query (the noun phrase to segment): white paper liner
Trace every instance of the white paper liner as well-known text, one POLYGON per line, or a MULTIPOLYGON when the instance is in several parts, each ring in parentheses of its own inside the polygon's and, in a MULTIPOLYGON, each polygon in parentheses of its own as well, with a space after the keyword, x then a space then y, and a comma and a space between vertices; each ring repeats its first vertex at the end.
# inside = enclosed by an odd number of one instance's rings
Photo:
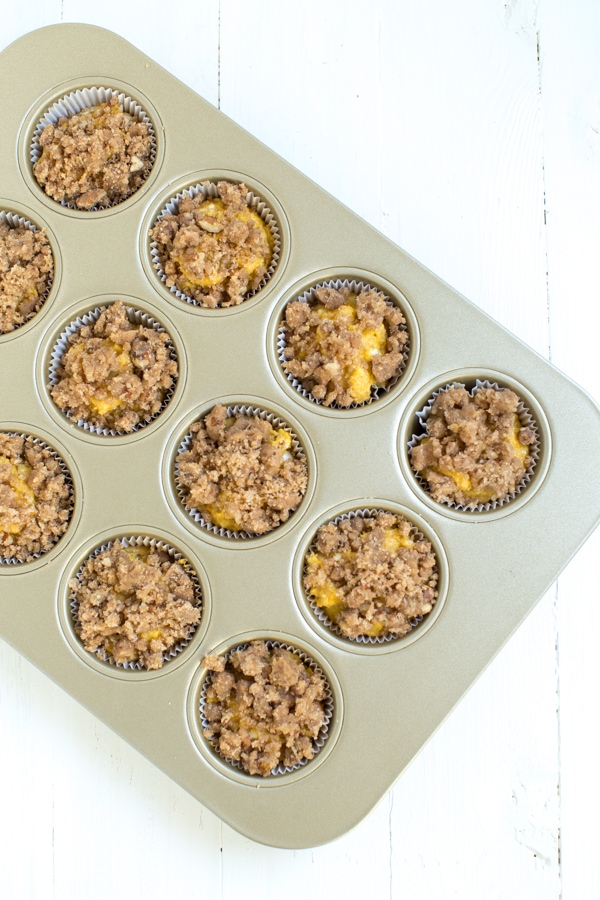
MULTIPOLYGON (((353 637, 346 635, 334 621, 328 617, 323 608, 319 607, 315 600, 303 585, 304 594, 311 609, 321 624, 338 637, 355 644, 378 645, 400 641, 411 635, 414 630, 430 613, 415 618, 411 623, 412 629, 403 635, 368 636, 364 635, 353 637)), ((373 518, 381 513, 388 513, 404 519, 400 514, 383 508, 373 509, 363 508, 339 515, 325 524, 337 525, 340 521, 357 517, 365 519, 373 518)), ((410 536, 412 540, 419 541, 428 540, 411 522, 410 536)), ((307 555, 316 550, 314 538, 307 551, 307 555)), ((306 556, 303 568, 303 576, 307 573, 306 556)), ((439 575, 437 564, 431 572, 439 575)), ((433 602, 433 607, 437 601, 437 597, 433 602)))
MULTIPOLYGON (((11 228, 17 228, 23 226, 34 233, 40 233, 45 234, 44 230, 38 228, 27 219, 5 210, 0 210, 0 224, 4 224, 11 228)), ((0 332, 0 335, 12 333, 23 326, 38 314, 49 295, 54 279, 54 268, 48 278, 46 289, 43 295, 39 297, 35 308, 27 315, 23 321, 19 323, 9 332, 0 332)), ((54 267, 54 255, 49 241, 48 242, 51 250, 54 267)))
MULTIPOLYGON (((177 459, 181 453, 190 449, 192 445, 192 434, 190 430, 177 449, 175 461, 175 484, 178 497, 184 509, 193 520, 204 529, 216 535, 237 540, 246 540, 261 537, 265 534, 269 534, 280 526, 260 534, 252 533, 245 531, 232 531, 207 522, 198 509, 190 507, 185 500, 185 492, 179 482, 177 459)), ((273 429, 284 429, 292 435, 291 452, 295 458, 306 461, 306 456, 303 448, 290 426, 283 420, 263 409, 256 407, 244 405, 234 405, 226 408, 227 417, 240 415, 255 417, 268 421, 273 429)), ((295 510, 290 513, 290 517, 294 515, 295 510)))
MULTIPOLYGON (((61 334, 53 348, 51 355, 49 374, 49 388, 55 387, 59 381, 58 369, 63 355, 69 348, 68 338, 75 333, 84 325, 93 325, 110 304, 106 304, 95 308, 73 320, 61 334)), ((106 436, 120 436, 138 431, 160 416, 170 401, 177 385, 179 373, 173 377, 173 384, 166 392, 160 409, 153 415, 135 425, 131 431, 103 428, 97 427, 83 419, 74 420, 71 412, 66 409, 61 409, 62 413, 79 427, 91 433, 106 436)), ((125 307, 128 319, 132 325, 140 326, 151 328, 160 333, 168 333, 164 327, 149 315, 133 307, 125 307)), ((170 338, 164 346, 168 347, 170 359, 178 363, 178 359, 175 346, 170 338)))
POLYGON ((53 543, 48 549, 38 553, 32 554, 24 559, 18 559, 11 557, 0 557, 0 566, 5 565, 22 565, 33 561, 43 556, 54 548, 64 536, 68 529, 72 518, 74 506, 74 486, 71 474, 66 464, 58 452, 44 441, 26 433, 11 431, 2 431, 1 433, 10 436, 17 436, 30 441, 47 450, 57 462, 64 477, 70 493, 70 501, 68 509, 68 517, 65 523, 65 528, 63 532, 53 543))
MULTIPOLYGON (((182 554, 166 543, 160 540, 135 535, 121 537, 103 544, 88 556, 77 572, 75 578, 79 579, 88 560, 109 549, 117 542, 130 547, 150 547, 154 550, 167 552, 172 560, 179 563, 193 582, 196 599, 195 607, 199 609, 202 617, 202 591, 199 579, 195 570, 182 554)), ((116 668, 137 671, 148 671, 139 661, 133 661, 122 663, 116 663, 112 655, 101 649, 94 651, 88 651, 94 656, 116 668)), ((193 627, 187 639, 179 642, 163 653, 163 666, 172 660, 188 646, 201 622, 201 617, 199 622, 193 627)), ((78 608, 79 604, 77 599, 69 588, 69 607, 74 627, 77 635, 78 608)))
MULTIPOLYGON (((495 510, 511 502, 529 484, 540 454, 539 430, 533 416, 520 396, 517 408, 517 414, 522 427, 528 427, 534 432, 535 438, 529 449, 529 454, 531 462, 523 477, 514 490, 501 498, 474 506, 469 506, 448 501, 436 501, 441 505, 464 512, 473 513, 495 510)), ((422 434, 413 434, 407 445, 410 459, 410 450, 417 445, 427 436, 426 423, 435 400, 443 391, 466 386, 458 381, 445 385, 434 392, 425 406, 416 414, 423 429, 422 434)), ((472 397, 480 388, 491 388, 497 390, 504 390, 508 389, 495 382, 477 378, 474 386, 469 393, 472 397)), ((414 477, 425 493, 430 494, 428 483, 411 467, 414 477)))
MULTIPOLYGON (((283 367, 286 360, 284 353, 286 344, 285 333, 285 322, 283 317, 278 327, 277 346, 277 354, 279 362, 288 381, 300 395, 315 404, 323 406, 327 409, 335 409, 348 410, 366 406, 376 401, 389 392, 399 381, 404 373, 410 354, 410 334, 405 320, 405 326, 408 339, 404 346, 402 361, 398 372, 382 387, 371 386, 371 396, 365 401, 353 403, 347 407, 334 402, 325 407, 323 400, 316 399, 309 391, 304 389, 300 381, 286 372, 283 367)), ((395 304, 389 296, 379 289, 365 282, 346 279, 337 279, 318 283, 289 302, 297 301, 310 303, 314 296, 316 290, 324 287, 338 290, 344 287, 357 294, 366 290, 374 290, 385 299, 388 305, 395 306, 403 312, 399 304, 395 304)))
MULTIPOLYGON (((43 149, 39 142, 39 138, 45 127, 49 124, 55 125, 61 117, 69 118, 87 108, 110 101, 114 96, 118 96, 118 101, 123 111, 148 126, 152 142, 150 157, 150 167, 144 181, 120 200, 114 201, 105 206, 95 206, 88 209, 83 209, 75 204, 64 201, 55 201, 64 207, 84 212, 92 212, 111 208, 120 204, 139 190, 150 175, 156 159, 156 137, 152 121, 139 103, 124 93, 110 88, 100 87, 93 87, 74 91, 65 96, 50 107, 38 123, 34 131, 30 148, 30 158, 32 170, 42 154, 43 149)), ((39 185, 40 189, 46 193, 43 186, 39 185)))
MULTIPOLYGON (((255 296, 259 291, 263 289, 272 276, 277 266, 281 250, 281 245, 279 228, 275 217, 266 203, 251 191, 246 194, 246 200, 248 207, 259 215, 270 230, 274 240, 271 262, 263 279, 256 288, 247 292, 243 298, 243 303, 255 296)), ((202 182, 189 187, 172 197, 160 212, 152 224, 152 229, 158 224, 165 214, 178 214, 179 202, 185 197, 194 198, 201 194, 204 200, 219 198, 216 182, 202 182)), ((161 282, 166 285, 167 277, 162 267, 162 263, 159 254, 159 244, 155 241, 151 241, 150 250, 152 263, 161 282)), ((202 308, 212 309, 198 300, 180 291, 174 284, 169 289, 177 298, 191 305, 202 308)), ((232 308, 232 305, 222 305, 214 309, 232 308)))
MULTIPOLYGON (((264 641, 269 651, 280 647, 291 652, 307 666, 323 677, 325 684, 325 697, 323 702, 325 719, 317 737, 313 742, 314 754, 312 760, 306 759, 293 766, 278 765, 266 777, 280 776, 299 769, 313 761, 326 742, 329 730, 329 724, 333 715, 334 707, 333 693, 324 672, 310 656, 303 651, 287 643, 270 640, 264 641)), ((206 702, 206 690, 212 681, 210 672, 204 682, 200 695, 198 708, 203 732, 210 724, 204 715, 204 709, 206 702)), ((246 773, 246 770, 240 761, 229 759, 221 754, 216 739, 211 740, 204 738, 216 754, 234 768, 246 773)), ((246 642, 233 647, 224 654, 227 659, 234 651, 246 649, 251 642, 246 642)), ((261 779, 266 776, 255 776, 261 779)))

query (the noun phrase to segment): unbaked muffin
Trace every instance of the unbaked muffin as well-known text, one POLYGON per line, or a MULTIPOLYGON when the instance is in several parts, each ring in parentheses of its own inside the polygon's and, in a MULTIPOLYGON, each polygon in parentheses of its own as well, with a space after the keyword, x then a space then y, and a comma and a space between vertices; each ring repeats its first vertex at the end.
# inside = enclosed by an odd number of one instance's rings
POLYGON ((106 548, 88 558, 78 575, 68 583, 75 615, 75 629, 86 650, 120 665, 134 666, 152 670, 161 668, 171 652, 189 640, 200 620, 199 591, 187 565, 162 545, 132 544, 126 540, 117 540, 106 548))
POLYGON ((219 180, 216 185, 217 197, 207 196, 205 191, 193 196, 186 194, 179 199, 176 212, 163 214, 149 233, 156 246, 156 255, 163 271, 166 286, 176 289, 199 305, 210 308, 235 306, 241 304, 248 293, 258 288, 265 278, 272 260, 275 240, 272 231, 259 213, 247 203, 247 186, 219 180))
POLYGON ((318 748, 318 738, 323 738, 328 719, 326 711, 328 689, 324 676, 301 658, 300 654, 282 646, 270 646, 264 641, 256 640, 223 656, 209 655, 202 660, 210 674, 201 708, 201 716, 206 724, 202 733, 226 760, 238 764, 251 775, 268 776, 284 769, 291 769, 313 758, 318 748))
POLYGON ((121 202, 138 189, 147 178, 153 163, 154 138, 149 124, 124 111, 115 93, 109 101, 90 106, 69 117, 62 116, 55 124, 46 124, 37 141, 43 150, 33 169, 34 176, 47 195, 57 201, 85 210, 107 207, 121 202))
POLYGON ((531 426, 522 424, 518 412, 520 399, 514 391, 495 387, 476 387, 471 394, 463 387, 453 387, 440 392, 433 402, 425 420, 426 433, 410 451, 411 464, 426 485, 432 497, 440 503, 454 504, 471 509, 490 502, 505 499, 517 489, 532 464, 532 448, 536 441, 536 432, 531 426))
POLYGON ((176 477, 186 508, 199 511, 205 523, 234 533, 241 532, 256 535, 267 533, 287 520, 300 503, 306 491, 308 478, 306 459, 293 449, 293 435, 285 428, 273 426, 259 415, 229 414, 224 406, 218 404, 203 419, 192 426, 190 448, 181 450, 176 459, 176 477))
POLYGON ((176 381, 178 369, 168 334, 153 327, 132 324, 122 301, 117 301, 103 310, 97 319, 90 324, 83 324, 68 336, 64 350, 54 370, 55 382, 50 391, 51 397, 57 406, 76 420, 84 422, 98 430, 111 429, 125 433, 130 432, 137 426, 148 422, 159 413, 176 381))
POLYGON ((57 454, 50 448, 33 438, 11 433, 0 433, 0 559, 4 562, 25 562, 48 551, 64 534, 68 526, 72 509, 72 484, 57 454))
POLYGON ((380 510, 373 515, 346 516, 320 527, 305 561, 304 587, 316 606, 345 638, 395 638, 406 634, 431 611, 436 601, 438 576, 435 556, 430 542, 421 536, 416 535, 413 527, 405 518, 380 510))
POLYGON ((371 288, 353 290, 347 286, 322 286, 314 289, 307 300, 297 300, 287 304, 283 325, 283 370, 296 381, 309 396, 327 406, 347 407, 367 402, 375 396, 378 389, 386 387, 399 376, 405 364, 409 336, 402 311, 386 299, 382 293, 371 288))
POLYGON ((52 253, 49 241, 42 231, 35 231, 22 224, 11 225, 4 214, 0 220, 0 334, 7 333, 24 324, 40 309, 48 293, 53 278, 54 266, 52 253))

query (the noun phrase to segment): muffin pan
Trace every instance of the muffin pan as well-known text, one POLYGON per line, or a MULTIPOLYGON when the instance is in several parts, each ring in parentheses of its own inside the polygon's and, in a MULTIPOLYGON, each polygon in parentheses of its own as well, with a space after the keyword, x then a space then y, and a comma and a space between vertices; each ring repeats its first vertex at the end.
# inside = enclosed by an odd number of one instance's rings
POLYGON ((73 506, 68 531, 45 555, 25 563, 0 563, 0 635, 192 794, 244 835, 271 845, 292 848, 315 846, 342 835, 373 808, 546 590, 598 521, 600 417, 596 405, 577 386, 406 254, 117 35, 92 26, 60 25, 33 32, 11 46, 0 56, 0 75, 8 98, 0 138, 0 210, 47 232, 55 259, 54 281, 39 312, 22 327, 0 337, 0 368, 3 391, 0 431, 29 435, 55 449, 68 468, 73 486, 73 506), (319 526, 342 516, 379 510, 401 514, 434 545, 439 595, 433 611, 400 640, 349 641, 317 617, 302 587, 303 561, 319 526), (255 638, 292 648, 320 668, 332 692, 327 732, 312 761, 268 777, 251 776, 220 758, 202 734, 201 705, 207 673, 201 662, 207 653, 224 653, 255 638), (292 431, 308 463, 308 488, 300 505, 284 524, 265 535, 236 539, 222 529, 207 529, 186 511, 178 494, 174 460, 192 425, 215 405, 259 409, 292 431), (169 546, 195 572, 203 613, 190 641, 157 671, 121 666, 84 650, 74 626, 69 584, 91 553, 118 538, 169 546), (279 339, 284 306, 321 283, 373 285, 402 307, 411 345, 400 379, 370 403, 346 409, 328 408, 299 392, 281 369, 279 339), (410 466, 408 447, 432 394, 452 383, 474 386, 478 380, 516 389, 538 427, 538 457, 528 483, 508 502, 475 512, 434 502, 410 466), (52 403, 49 388, 54 347, 69 323, 116 299, 169 333, 180 371, 170 400, 151 422, 127 435, 82 429, 52 403), (278 258, 268 280, 239 306, 213 310, 187 303, 160 282, 148 230, 179 193, 219 179, 245 183, 278 223, 278 258), (89 88, 105 88, 132 98, 150 119, 156 138, 154 164, 142 187, 118 205, 87 211, 62 206, 45 195, 32 176, 31 145, 39 120, 57 100, 89 88))

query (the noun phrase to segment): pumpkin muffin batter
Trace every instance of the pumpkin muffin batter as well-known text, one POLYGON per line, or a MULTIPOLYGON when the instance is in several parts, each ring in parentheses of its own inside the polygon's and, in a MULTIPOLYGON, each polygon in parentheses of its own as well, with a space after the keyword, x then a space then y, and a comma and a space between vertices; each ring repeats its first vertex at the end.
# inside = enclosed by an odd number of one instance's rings
POLYGON ((97 428, 131 432, 139 422, 147 422, 159 412, 169 389, 173 386, 177 376, 177 362, 170 357, 169 336, 163 331, 130 323, 123 302, 117 301, 105 309, 94 324, 83 325, 68 338, 68 348, 63 354, 57 367, 58 382, 50 391, 53 401, 76 420, 82 420, 97 428))
POLYGON ((8 223, 0 222, 0 333, 7 333, 25 323, 33 313, 38 311, 44 301, 52 279, 54 269, 52 253, 48 239, 43 232, 31 230, 22 224, 12 228, 8 223))
POLYGON ((0 432, 0 559, 24 562, 49 550, 66 531, 71 513, 71 487, 56 457, 51 450, 28 438, 0 432))
POLYGON ((375 516, 346 518, 321 526, 317 532, 314 547, 306 556, 304 586, 316 604, 347 638, 400 636, 409 632, 420 618, 430 612, 437 597, 437 582, 436 559, 429 541, 411 537, 412 525, 403 518, 387 512, 378 512, 375 516))
POLYGON ((111 546, 87 560, 78 576, 69 582, 71 594, 77 605, 75 628, 86 650, 92 653, 104 653, 118 664, 137 662, 149 670, 161 668, 166 653, 178 644, 189 639, 201 617, 194 582, 181 563, 174 560, 166 550, 143 546, 129 546, 125 541, 115 541, 111 546))
POLYGON ((253 641, 244 649, 237 649, 225 656, 211 655, 204 658, 203 665, 212 673, 201 712, 208 725, 202 733, 208 740, 214 743, 223 757, 230 761, 238 762, 251 775, 269 776, 277 766, 292 767, 313 758, 316 750, 315 742, 326 721, 324 706, 326 695, 326 679, 302 661, 299 655, 282 647, 269 648, 265 641, 253 641))
POLYGON ((426 421, 427 434, 410 452, 411 463, 416 472, 426 481, 432 497, 439 502, 457 504, 470 508, 504 498, 515 491, 532 462, 530 450, 536 438, 532 428, 522 426, 517 413, 519 398, 512 390, 480 387, 469 394, 463 386, 443 391, 436 397, 426 421))
POLYGON ((212 308, 240 305, 247 293, 257 288, 265 277, 273 256, 274 238, 269 228, 258 213, 250 208, 246 200, 248 190, 245 185, 219 181, 216 186, 219 197, 205 199, 202 193, 193 198, 186 196, 180 198, 176 214, 164 214, 150 232, 151 238, 156 242, 158 256, 169 288, 174 287, 201 306, 212 308))
POLYGON ((153 139, 150 126, 123 110, 115 94, 110 101, 91 106, 70 117, 61 117, 55 125, 47 124, 38 139, 43 152, 33 168, 34 176, 47 195, 58 202, 64 202, 86 210, 105 207, 121 202, 140 187, 148 175, 152 166, 153 139))
POLYGON ((192 441, 190 449, 180 452, 176 460, 177 478, 187 506, 198 510, 209 524, 232 531, 245 531, 252 534, 266 533, 286 521, 299 504, 307 489, 307 466, 304 458, 296 457, 291 450, 292 435, 286 428, 275 429, 265 420, 257 416, 239 414, 228 418, 225 406, 217 405, 204 419, 191 427, 192 441))
POLYGON ((364 289, 357 294, 348 288, 321 287, 314 290, 314 297, 307 302, 299 300, 288 304, 285 312, 284 329, 285 346, 283 367, 287 374, 298 380, 306 392, 326 406, 334 405, 346 407, 369 400, 376 389, 385 387, 402 370, 408 338, 405 320, 400 310, 386 300, 383 294, 372 289, 364 289))

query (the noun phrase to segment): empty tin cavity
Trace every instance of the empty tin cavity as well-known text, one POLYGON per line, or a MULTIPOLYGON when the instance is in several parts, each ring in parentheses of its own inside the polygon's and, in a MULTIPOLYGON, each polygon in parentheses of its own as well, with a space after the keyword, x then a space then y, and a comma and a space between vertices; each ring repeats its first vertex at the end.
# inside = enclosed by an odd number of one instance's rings
POLYGON ((123 202, 142 187, 154 166, 157 151, 155 130, 149 116, 138 102, 123 92, 104 87, 92 87, 73 91, 50 106, 38 122, 34 130, 29 151, 30 162, 35 182, 46 195, 61 205, 70 209, 93 212, 115 206, 123 202))
POLYGON ((255 296, 268 283, 276 269, 281 255, 281 236, 278 221, 267 203, 242 183, 223 178, 193 184, 173 196, 163 207, 150 228, 150 253, 152 266, 161 283, 179 299, 193 306, 210 308, 226 308, 238 305, 255 296))

